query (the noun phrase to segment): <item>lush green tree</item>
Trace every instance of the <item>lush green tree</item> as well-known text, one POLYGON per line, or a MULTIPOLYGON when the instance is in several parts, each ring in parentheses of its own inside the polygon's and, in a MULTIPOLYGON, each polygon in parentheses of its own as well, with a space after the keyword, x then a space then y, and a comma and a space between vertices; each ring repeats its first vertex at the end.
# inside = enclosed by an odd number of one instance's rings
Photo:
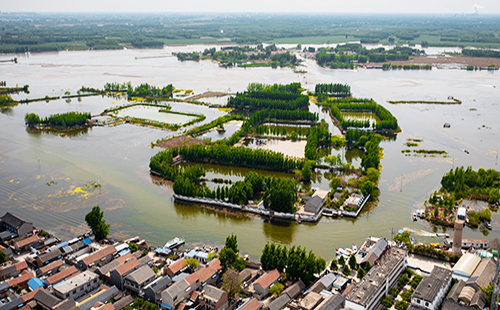
POLYGON ((350 268, 354 270, 356 266, 357 262, 356 263, 356 258, 353 253, 352 255, 351 253, 351 257, 350 255, 348 263, 350 267, 350 268))
POLYGON ((361 280, 365 275, 366 274, 364 270, 361 268, 359 268, 357 272, 357 273, 356 277, 361 280))
POLYGON ((331 189, 335 189, 340 186, 341 182, 341 179, 338 177, 333 177, 330 182, 329 185, 331 189))
POLYGON ((283 291, 284 287, 281 283, 278 282, 276 283, 270 287, 269 292, 270 294, 274 296, 278 296, 283 291))
POLYGON ((310 179, 312 175, 312 162, 308 160, 304 163, 301 173, 302 171, 302 179, 306 180, 310 180, 310 179))
POLYGON ((348 266, 349 265, 344 265, 344 267, 343 267, 341 272, 346 276, 350 276, 351 275, 351 271, 348 266))
POLYGON ((365 271, 368 272, 371 268, 372 267, 369 261, 367 261, 364 267, 365 271))
POLYGON ((5 252, 2 250, 0 250, 0 264, 3 264, 6 260, 6 256, 7 256, 5 252))
POLYGON ((341 255, 339 259, 338 258, 338 262, 340 266, 344 266, 345 265, 345 261, 344 256, 341 255))
POLYGON ((491 188, 488 195, 488 202, 491 204, 497 203, 500 199, 500 192, 498 188, 491 188))
POLYGON ((370 169, 369 167, 366 173, 366 176, 373 184, 377 184, 380 177, 380 172, 378 169, 371 167, 370 169))
POLYGON ((372 195, 373 192, 375 188, 374 184, 370 181, 366 181, 361 187, 361 191, 363 195, 372 195))
POLYGON ((33 113, 26 113, 25 118, 25 122, 29 127, 33 127, 40 124, 41 123, 41 119, 40 118, 37 114, 33 113))
POLYGON ((398 301, 395 305, 396 306, 394 306, 396 310, 406 310, 408 307, 408 303, 404 301, 400 300, 402 301, 398 301))
POLYGON ((184 260, 186 260, 186 265, 190 266, 192 269, 193 270, 197 270, 199 266, 199 263, 197 259, 190 257, 188 257, 184 260))
POLYGON ((137 244, 133 242, 131 242, 130 244, 129 242, 129 247, 132 253, 138 251, 139 248, 137 244))
POLYGON ((338 271, 338 267, 337 262, 335 259, 333 259, 330 266, 330 270, 333 271, 338 271))
POLYGON ((236 253, 240 252, 239 251, 238 247, 237 236, 233 234, 230 234, 232 235, 226 237, 225 246, 226 248, 230 248, 231 249, 236 253))
POLYGON ((106 224, 106 223, 103 217, 103 213, 100 208, 99 206, 94 206, 92 210, 85 216, 85 220, 92 231, 97 240, 101 240, 105 238, 106 238, 109 233, 109 229, 110 225, 106 224))

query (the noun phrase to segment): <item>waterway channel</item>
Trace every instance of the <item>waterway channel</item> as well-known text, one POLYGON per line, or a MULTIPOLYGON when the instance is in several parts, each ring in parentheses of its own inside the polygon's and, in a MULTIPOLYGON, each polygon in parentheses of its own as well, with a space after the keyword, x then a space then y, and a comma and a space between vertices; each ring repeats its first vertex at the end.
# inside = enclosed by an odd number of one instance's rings
MULTIPOLYGON (((302 245, 328 259, 332 259, 335 248, 359 244, 368 236, 391 237, 391 231, 406 227, 416 230, 432 231, 432 227, 421 221, 412 223, 410 213, 421 206, 431 192, 438 189, 441 176, 450 169, 460 165, 498 169, 497 156, 500 145, 500 72, 435 69, 428 71, 334 70, 318 67, 311 59, 304 62, 306 74, 295 74, 292 69, 250 68, 220 68, 210 61, 180 62, 174 57, 139 59, 134 57, 166 55, 180 51, 203 50, 206 46, 168 47, 162 50, 88 51, 32 54, 28 57, 17 55, 19 64, 1 63, 0 75, 8 86, 30 84, 30 94, 18 94, 16 98, 34 98, 63 95, 67 90, 74 94, 82 86, 100 88, 107 82, 131 82, 135 85, 142 83, 159 86, 172 83, 176 88, 193 89, 196 94, 208 91, 243 91, 249 83, 287 83, 301 81, 304 87, 313 90, 315 83, 348 83, 355 97, 372 98, 390 110, 398 119, 402 131, 396 138, 381 143, 384 153, 380 184, 381 194, 379 203, 374 209, 355 220, 323 218, 318 224, 302 224, 283 222, 270 222, 263 219, 216 211, 194 205, 185 205, 172 202, 172 185, 149 175, 149 158, 159 150, 151 147, 151 142, 193 127, 183 128, 176 132, 126 123, 113 127, 94 127, 87 132, 72 136, 47 133, 28 133, 24 123, 24 114, 31 112, 44 116, 71 111, 83 111, 97 114, 114 106, 127 104, 125 100, 98 96, 78 99, 31 103, 0 111, 0 213, 11 211, 32 222, 38 227, 49 230, 63 237, 70 237, 84 230, 84 217, 94 205, 100 205, 113 234, 119 237, 139 236, 158 246, 176 236, 185 237, 189 245, 205 244, 221 245, 228 234, 237 233, 241 251, 257 258, 266 242, 273 241, 289 245, 302 245), (405 156, 401 152, 408 137, 422 139, 419 148, 447 151, 449 158, 405 156), (449 95, 462 100, 462 105, 390 105, 388 100, 428 100, 445 101, 449 95), (103 187, 93 189, 90 182, 99 182, 103 187), (444 122, 451 123, 451 128, 443 129, 444 122)), ((207 115, 205 123, 225 114, 217 109, 182 103, 170 103, 173 111, 207 115)), ((464 237, 492 239, 500 233, 500 212, 493 214, 493 229, 486 237, 478 230, 464 229, 464 237)), ((237 178, 232 174, 245 174, 240 168, 215 167, 207 172, 207 177, 237 178)), ((310 185, 328 188, 328 178, 323 171, 310 185)), ((310 109, 328 117, 319 107, 312 105, 310 109)), ((348 155, 339 149, 330 149, 329 153, 348 155)), ((327 117, 332 133, 339 132, 327 117)), ((439 240, 415 236, 420 241, 439 240)), ((350 159, 359 166, 359 160, 355 156, 350 159)))

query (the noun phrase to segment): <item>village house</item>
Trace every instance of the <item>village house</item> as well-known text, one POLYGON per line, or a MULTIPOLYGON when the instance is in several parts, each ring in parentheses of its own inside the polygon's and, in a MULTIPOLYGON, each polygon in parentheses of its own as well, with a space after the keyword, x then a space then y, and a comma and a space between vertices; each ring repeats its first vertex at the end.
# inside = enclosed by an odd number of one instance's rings
POLYGON ((102 249, 87 256, 82 259, 77 261, 77 267, 81 270, 85 270, 90 267, 95 266, 102 266, 106 264, 112 260, 113 256, 116 252, 116 248, 112 245, 109 245, 102 249))
POLYGON ((155 272, 147 265, 143 265, 143 266, 128 274, 125 278, 123 284, 124 289, 132 292, 138 295, 143 294, 144 287, 155 280, 156 276, 155 272))
POLYGON ((453 272, 451 270, 443 268, 435 265, 430 275, 422 280, 415 290, 412 296, 411 301, 411 305, 425 309, 432 310, 438 309, 441 304, 452 283, 452 276, 453 272))
POLYGON ((41 242, 37 235, 33 235, 29 237, 22 240, 20 240, 14 243, 14 247, 16 252, 19 253, 25 252, 30 250, 31 246, 35 248, 41 245, 41 242))
POLYGON ((267 296, 269 292, 269 288, 277 282, 278 282, 281 277, 280 273, 277 269, 273 269, 275 270, 270 271, 263 275, 257 280, 253 283, 253 286, 256 293, 262 296, 267 296))
POLYGON ((262 308, 262 306, 257 299, 253 298, 250 298, 240 306, 237 310, 261 310, 262 308))
POLYGON ((203 289, 199 298, 200 303, 203 309, 210 310, 224 310, 228 309, 228 293, 214 286, 210 285, 206 285, 203 289))
POLYGON ((76 302, 72 299, 61 299, 55 296, 46 290, 41 289, 36 292, 34 299, 39 307, 44 310, 77 310, 76 302))
POLYGON ((166 274, 171 278, 172 278, 181 272, 181 270, 185 268, 188 265, 186 260, 184 258, 178 259, 180 260, 175 261, 168 266, 165 270, 166 274))
POLYGON ((161 305, 159 303, 161 296, 161 292, 167 288, 172 282, 171 278, 167 276, 165 276, 158 278, 152 282, 144 288, 144 298, 148 301, 157 305, 161 305))
POLYGON ((23 261, 18 263, 9 265, 7 266, 3 266, 0 270, 0 276, 2 280, 5 280, 13 277, 17 277, 22 271, 27 269, 28 267, 25 261, 23 261))
POLYGON ((56 249, 53 251, 47 252, 37 256, 35 260, 35 263, 40 267, 41 267, 61 258, 62 258, 63 254, 61 250, 60 249, 56 249))
POLYGON ((100 282, 97 274, 93 272, 89 271, 85 271, 78 274, 54 286, 54 291, 55 295, 62 299, 74 299, 78 298, 99 287, 100 282))
POLYGON ((0 229, 2 232, 7 231, 16 236, 22 236, 27 235, 33 232, 33 224, 22 219, 16 215, 8 212, 0 219, 0 229))
POLYGON ((65 269, 55 274, 54 274, 46 279, 45 280, 46 285, 51 286, 55 285, 60 282, 79 273, 79 271, 73 266, 70 267, 65 269))
POLYGON ((114 269, 110 271, 110 275, 108 280, 107 282, 108 284, 117 286, 120 290, 124 290, 124 279, 126 275, 137 268, 140 264, 138 260, 132 257, 128 261, 114 269))

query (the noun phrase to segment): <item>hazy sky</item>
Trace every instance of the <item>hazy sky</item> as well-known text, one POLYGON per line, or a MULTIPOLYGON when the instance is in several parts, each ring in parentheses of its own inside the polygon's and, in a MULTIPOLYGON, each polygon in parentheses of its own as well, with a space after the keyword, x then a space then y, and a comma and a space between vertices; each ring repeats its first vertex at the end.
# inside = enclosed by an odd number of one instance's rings
POLYGON ((408 13, 473 13, 475 8, 482 14, 500 14, 500 0, 420 0, 416 1, 402 0, 310 0, 306 1, 288 0, 151 0, 122 0, 118 1, 104 0, 0 0, 0 11, 5 12, 287 12, 354 13, 358 12, 395 13, 401 12, 408 13))

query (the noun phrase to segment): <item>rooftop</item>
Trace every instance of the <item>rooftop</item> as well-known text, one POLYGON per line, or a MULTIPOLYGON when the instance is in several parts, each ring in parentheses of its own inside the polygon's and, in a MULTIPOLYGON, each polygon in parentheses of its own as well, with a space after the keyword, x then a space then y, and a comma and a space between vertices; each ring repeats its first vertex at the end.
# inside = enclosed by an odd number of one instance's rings
POLYGON ((122 265, 119 266, 115 269, 118 274, 123 275, 132 270, 136 267, 139 266, 139 262, 134 258, 131 258, 130 260, 122 265))
POLYGON ((333 294, 331 295, 321 303, 318 306, 315 310, 338 310, 344 308, 345 302, 345 300, 343 296, 339 294, 333 294))
POLYGON ((237 310, 257 310, 261 308, 262 306, 257 299, 253 298, 252 298, 240 306, 237 310))
POLYGON ((266 309, 271 310, 280 310, 284 308, 291 300, 290 296, 287 294, 281 294, 281 295, 270 303, 266 308, 266 309))
POLYGON ((26 223, 32 224, 31 223, 24 220, 16 215, 13 214, 9 212, 8 212, 1 218, 1 222, 2 221, 13 227, 18 228, 23 224, 26 223))
POLYGON ((167 268, 174 274, 178 273, 180 270, 184 268, 187 264, 186 260, 183 258, 180 259, 170 264, 167 268))
POLYGON ((83 261, 87 266, 99 260, 100 260, 108 255, 112 254, 117 251, 116 250, 114 246, 111 245, 106 247, 105 248, 93 253, 90 255, 84 258, 83 261))
POLYGON ((443 268, 444 267, 435 266, 431 273, 428 277, 424 277, 414 292, 413 297, 421 299, 432 303, 436 297, 438 293, 451 279, 453 273, 451 270, 443 268))
POLYGON ((322 301, 324 297, 320 294, 315 292, 310 292, 300 301, 299 306, 304 309, 313 309, 318 303, 322 301))
POLYGON ((353 286, 351 291, 347 294, 346 299, 361 305, 365 305, 383 284, 384 286, 386 279, 407 255, 407 251, 403 249, 395 247, 391 247, 381 258, 377 264, 371 268, 369 272, 365 276, 360 283, 353 286))
POLYGON ((127 280, 132 281, 140 285, 150 279, 156 276, 155 272, 147 265, 145 265, 134 271, 128 275, 126 277, 127 280))
POLYGON ((463 276, 470 277, 476 268, 479 264, 481 260, 481 258, 471 253, 466 253, 461 257, 453 268, 453 272, 455 273, 463 276))
POLYGON ((20 248, 25 246, 39 241, 39 240, 38 236, 34 235, 31 235, 33 236, 24 239, 17 242, 16 243, 17 247, 19 247, 20 248))
POLYGON ((98 275, 93 272, 89 271, 85 271, 70 278, 54 287, 54 290, 57 291, 63 295, 64 295, 77 287, 79 287, 93 280, 98 278, 98 275))
POLYGON ((77 273, 78 271, 75 266, 72 266, 59 272, 47 278, 46 281, 51 285, 53 285, 77 273))
POLYGON ((467 282, 467 285, 471 285, 478 289, 483 287, 489 284, 494 276, 496 268, 496 264, 493 258, 483 258, 467 282))
POLYGON ((218 302, 220 300, 224 293, 224 291, 214 286, 210 285, 206 285, 203 290, 204 294, 204 297, 213 300, 214 302, 218 302))
POLYGON ((256 284, 260 284, 263 289, 265 289, 278 280, 281 276, 280 272, 276 269, 270 271, 263 275, 256 281, 254 283, 254 287, 256 284))
POLYGON ((152 291, 156 293, 164 290, 172 281, 169 276, 164 276, 157 279, 146 286, 145 289, 151 289, 152 291))

